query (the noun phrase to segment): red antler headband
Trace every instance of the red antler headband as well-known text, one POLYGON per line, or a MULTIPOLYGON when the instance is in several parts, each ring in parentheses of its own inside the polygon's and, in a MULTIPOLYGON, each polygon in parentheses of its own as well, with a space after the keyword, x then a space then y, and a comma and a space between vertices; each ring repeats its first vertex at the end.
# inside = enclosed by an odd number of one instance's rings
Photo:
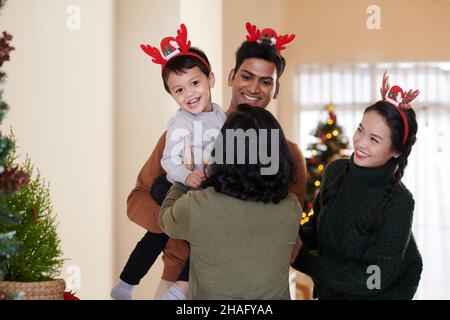
POLYGON ((176 57, 181 56, 192 56, 198 59, 207 66, 210 71, 210 66, 205 59, 198 55, 194 53, 189 51, 191 47, 191 42, 187 40, 187 30, 185 25, 181 24, 179 29, 177 31, 177 37, 167 37, 161 40, 161 52, 158 48, 148 45, 141 44, 141 49, 148 55, 153 58, 152 61, 157 64, 161 65, 163 70, 168 61, 176 57))
POLYGON ((246 26, 248 32, 247 39, 248 42, 256 42, 261 43, 263 42, 271 44, 276 47, 277 51, 281 51, 285 49, 285 45, 291 42, 295 39, 296 35, 282 35, 278 36, 276 31, 272 29, 268 28, 261 31, 254 25, 247 21, 246 26))
POLYGON ((410 90, 406 92, 403 91, 403 89, 396 85, 390 88, 389 81, 389 76, 387 76, 387 71, 385 71, 383 75, 383 81, 382 86, 380 90, 383 100, 388 102, 396 108, 400 114, 402 118, 404 125, 404 136, 402 142, 405 146, 409 132, 409 124, 406 116, 404 111, 411 109, 410 103, 420 94, 419 90, 414 91, 410 90))

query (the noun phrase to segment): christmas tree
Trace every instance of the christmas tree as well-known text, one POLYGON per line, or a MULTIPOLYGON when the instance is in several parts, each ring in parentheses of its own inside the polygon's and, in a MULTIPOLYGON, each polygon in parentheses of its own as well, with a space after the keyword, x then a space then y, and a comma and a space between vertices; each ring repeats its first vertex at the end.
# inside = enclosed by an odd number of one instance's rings
MULTIPOLYGON (((19 213, 13 209, 8 208, 6 204, 9 198, 23 186, 27 186, 29 179, 28 174, 10 163, 11 157, 14 147, 14 143, 9 137, 5 136, 0 132, 0 282, 5 278, 5 269, 9 264, 10 260, 21 250, 21 243, 17 238, 17 234, 14 228, 20 221, 19 213)), ((9 60, 9 53, 15 49, 9 45, 13 37, 4 31, 0 38, 0 68, 3 66, 4 62, 9 60)), ((7 75, 0 69, 0 125, 2 122, 8 109, 8 105, 3 99, 3 84, 7 75)), ((0 0, 0 10, 4 5, 7 0, 0 0)))
POLYGON ((326 165, 332 161, 340 157, 349 157, 349 152, 348 148, 349 144, 349 140, 344 134, 342 129, 338 124, 334 104, 329 104, 326 108, 328 116, 325 122, 320 122, 312 134, 317 138, 317 142, 312 143, 308 146, 305 159, 307 167, 307 186, 303 209, 301 224, 305 224, 313 213, 313 203, 320 187, 323 173, 326 165))
POLYGON ((36 172, 28 157, 22 165, 25 173, 32 177, 30 182, 6 200, 6 206, 8 209, 19 213, 20 223, 11 228, 16 232, 18 238, 22 243, 22 247, 19 253, 12 257, 5 271, 5 279, 11 281, 19 281, 23 282, 51 280, 59 276, 63 264, 62 253, 60 246, 60 239, 58 239, 56 218, 52 209, 49 186, 42 178, 38 170, 36 172))
MULTIPOLYGON (((0 281, 24 281, 22 282, 49 280, 59 275, 63 262, 59 239, 57 235, 55 217, 52 213, 49 188, 38 172, 34 175, 34 169, 29 159, 25 160, 20 168, 16 163, 16 141, 12 134, 6 136, 0 132, 0 281)), ((9 45, 13 37, 4 31, 0 39, 0 69, 9 58, 9 53, 15 49, 9 45)), ((8 104, 2 99, 3 91, 2 86, 6 77, 5 73, 0 70, 0 125, 8 109, 8 104)), ((0 0, 0 10, 4 5, 7 0, 0 0)))

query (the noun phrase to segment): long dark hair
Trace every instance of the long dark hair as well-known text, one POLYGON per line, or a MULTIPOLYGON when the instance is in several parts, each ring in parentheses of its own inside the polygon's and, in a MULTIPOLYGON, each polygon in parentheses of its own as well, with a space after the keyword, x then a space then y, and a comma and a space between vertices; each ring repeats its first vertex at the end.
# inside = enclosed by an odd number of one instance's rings
POLYGON ((295 182, 296 172, 296 165, 280 125, 271 113, 261 108, 242 104, 237 107, 236 111, 229 115, 221 130, 218 139, 222 139, 222 143, 216 143, 212 153, 213 163, 206 168, 206 178, 202 184, 202 188, 213 187, 215 191, 222 193, 244 200, 260 201, 266 203, 270 202, 277 203, 288 195, 288 188, 295 182), (269 167, 260 154, 262 144, 267 147, 267 155, 277 153, 278 159, 278 170, 272 174, 263 175, 261 169, 269 167), (232 133, 241 130, 246 133, 252 130, 257 134, 255 140, 244 138, 244 146, 241 150, 245 152, 245 162, 237 159, 243 155, 238 153, 238 139, 234 136, 229 136, 230 128, 232 133), (273 146, 271 135, 274 129, 278 131, 278 139, 273 146), (257 147, 258 149, 257 155, 249 153, 257 147), (226 163, 227 156, 232 157, 232 163, 226 163), (266 128, 267 136, 260 133, 266 128), (232 155, 227 155, 227 151, 233 151, 232 155), (253 156, 255 161, 250 161, 253 156))
MULTIPOLYGON (((415 111, 411 109, 404 111, 409 125, 409 133, 405 144, 402 143, 405 128, 402 118, 398 110, 388 102, 382 100, 365 109, 364 113, 375 112, 382 116, 391 133, 392 151, 400 153, 400 156, 396 159, 397 166, 390 179, 389 185, 384 194, 381 202, 375 210, 373 221, 367 226, 358 226, 361 231, 371 233, 377 226, 387 205, 391 199, 394 191, 403 189, 404 185, 401 182, 408 160, 412 147, 416 141, 416 137, 418 128, 415 111)), ((333 196, 337 194, 345 176, 350 170, 349 161, 341 174, 337 176, 330 182, 321 195, 321 202, 325 205, 333 196)))

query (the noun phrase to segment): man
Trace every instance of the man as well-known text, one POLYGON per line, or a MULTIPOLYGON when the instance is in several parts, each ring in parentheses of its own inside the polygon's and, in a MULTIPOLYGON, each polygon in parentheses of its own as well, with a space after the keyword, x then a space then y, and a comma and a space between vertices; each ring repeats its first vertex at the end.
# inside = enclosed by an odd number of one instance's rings
MULTIPOLYGON (((253 37, 248 24, 247 25, 250 35, 245 42, 241 45, 236 54, 236 65, 230 72, 228 79, 228 86, 232 88, 232 98, 226 114, 228 115, 234 111, 239 104, 245 103, 255 107, 266 108, 272 100, 277 98, 280 87, 279 80, 285 68, 285 61, 280 52, 287 42, 281 43, 281 39, 274 34, 270 38, 263 32, 260 38, 260 32, 256 29, 258 36, 253 37)), ((155 233, 162 233, 159 223, 159 213, 160 207, 150 195, 150 190, 155 180, 161 175, 165 173, 161 166, 161 161, 165 144, 166 132, 164 132, 157 143, 155 148, 139 173, 135 187, 130 194, 127 201, 127 214, 129 219, 146 229, 155 233)), ((189 256, 189 244, 183 240, 169 239, 163 253, 164 268, 161 281, 154 297, 158 297, 164 292, 176 281, 189 256)), ((298 197, 300 204, 303 204, 306 187, 306 166, 304 158, 298 147, 295 143, 288 141, 289 148, 296 160, 297 166, 297 182, 288 190, 298 197)), ((294 259, 299 246, 299 241, 293 254, 294 259)))

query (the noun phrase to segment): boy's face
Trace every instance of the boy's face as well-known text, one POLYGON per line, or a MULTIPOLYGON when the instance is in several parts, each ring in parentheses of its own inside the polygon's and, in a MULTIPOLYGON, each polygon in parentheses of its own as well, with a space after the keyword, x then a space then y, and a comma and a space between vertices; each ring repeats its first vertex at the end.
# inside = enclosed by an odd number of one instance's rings
POLYGON ((239 104, 247 104, 258 107, 266 108, 272 99, 276 99, 279 87, 277 77, 276 67, 274 63, 258 58, 247 58, 241 65, 238 70, 231 70, 228 80, 228 86, 232 87, 232 96, 231 107, 234 108, 239 104))
POLYGON ((212 109, 210 89, 214 87, 214 76, 211 71, 209 78, 202 72, 200 68, 196 66, 196 67, 184 70, 185 73, 179 75, 173 72, 169 76, 167 82, 171 95, 181 109, 185 110, 185 111, 195 115, 205 112, 210 112, 212 109))

